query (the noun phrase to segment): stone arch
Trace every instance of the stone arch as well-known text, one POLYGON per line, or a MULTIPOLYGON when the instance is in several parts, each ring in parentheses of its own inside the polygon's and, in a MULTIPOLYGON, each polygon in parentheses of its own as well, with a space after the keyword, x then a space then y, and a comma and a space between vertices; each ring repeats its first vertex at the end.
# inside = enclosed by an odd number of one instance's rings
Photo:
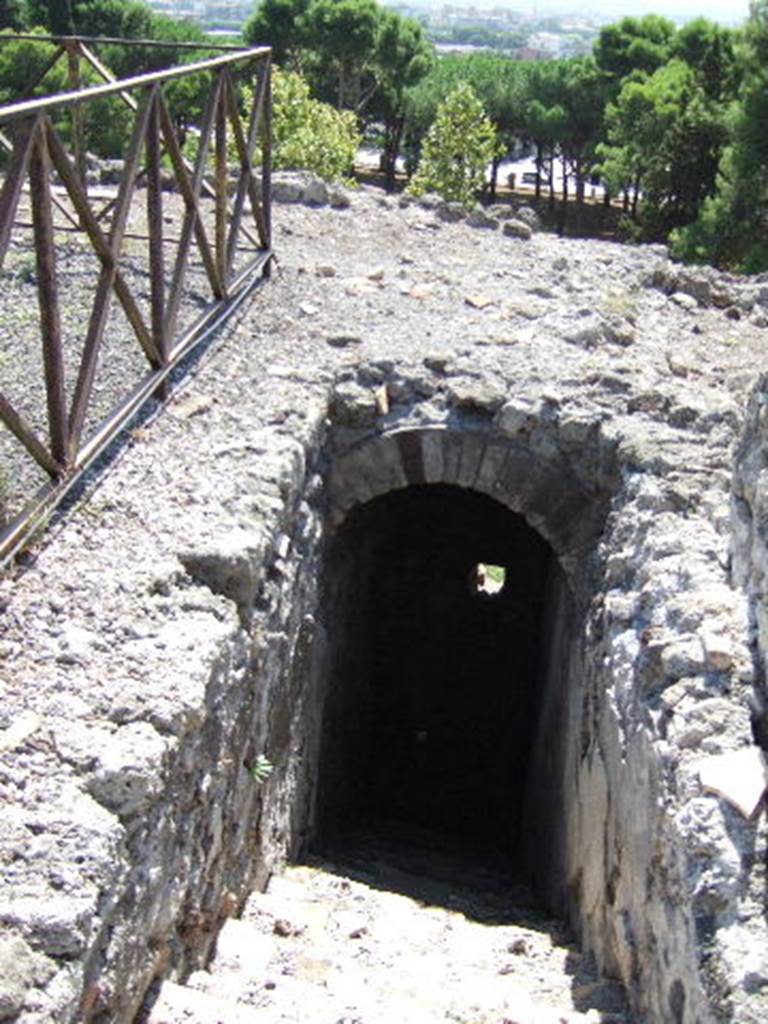
POLYGON ((493 427, 458 423, 424 427, 401 427, 365 436, 333 459, 328 476, 329 517, 332 528, 340 525, 352 508, 394 490, 426 484, 452 484, 488 495, 523 517, 550 544, 572 587, 582 574, 584 556, 594 548, 604 522, 612 490, 610 469, 599 465, 596 424, 584 424, 581 443, 564 443, 555 426, 538 425, 537 429, 510 436, 493 427))
MULTIPOLYGON (((567 905, 565 832, 567 763, 578 743, 584 697, 581 640, 585 612, 592 597, 596 550, 617 480, 612 448, 603 442, 598 420, 568 421, 529 414, 485 417, 454 409, 441 421, 415 425, 401 421, 367 433, 336 428, 326 449, 329 460, 326 475, 327 521, 331 530, 326 560, 328 702, 325 707, 324 751, 333 751, 331 772, 320 770, 319 815, 329 792, 335 818, 343 817, 348 781, 366 775, 358 766, 375 744, 359 721, 372 718, 369 706, 358 713, 359 702, 376 703, 368 684, 370 669, 366 651, 365 599, 358 581, 366 575, 367 533, 356 528, 374 506, 401 493, 405 500, 390 502, 392 517, 405 514, 407 493, 441 488, 493 502, 530 529, 529 546, 541 541, 550 553, 538 570, 547 580, 536 630, 537 655, 527 681, 526 748, 523 789, 514 797, 522 808, 513 831, 526 839, 516 857, 530 865, 540 896, 551 909, 562 912, 567 905), (338 754, 351 735, 352 754, 338 754), (352 544, 344 539, 353 525, 356 532, 352 544), (536 794, 548 793, 546 808, 536 794)), ((376 530, 390 528, 387 520, 370 519, 376 530)), ((376 572, 387 572, 386 562, 379 563, 376 572)), ((476 535, 481 536, 485 525, 477 522, 476 535)), ((511 733, 510 744, 521 742, 511 733)))

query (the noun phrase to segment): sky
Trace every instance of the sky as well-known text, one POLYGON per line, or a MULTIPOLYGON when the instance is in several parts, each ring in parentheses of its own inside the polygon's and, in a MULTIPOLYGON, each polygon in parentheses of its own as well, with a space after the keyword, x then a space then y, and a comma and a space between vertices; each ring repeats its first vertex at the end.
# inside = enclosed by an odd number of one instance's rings
MULTIPOLYGON (((627 14, 660 14, 677 19, 677 17, 692 18, 702 15, 718 22, 738 25, 743 22, 750 9, 749 0, 705 0, 659 0, 655 3, 650 0, 642 0, 638 3, 631 0, 588 0, 580 5, 582 10, 587 7, 605 15, 615 14, 622 17, 627 14)), ((539 0, 539 9, 544 10, 557 6, 558 0, 539 0)))
POLYGON ((481 9, 507 7, 514 11, 544 15, 551 13, 596 15, 606 22, 630 15, 640 16, 651 13, 661 14, 675 21, 689 20, 699 16, 730 25, 740 25, 746 20, 749 10, 749 0, 415 0, 414 6, 441 8, 446 5, 457 7, 474 7, 481 9))

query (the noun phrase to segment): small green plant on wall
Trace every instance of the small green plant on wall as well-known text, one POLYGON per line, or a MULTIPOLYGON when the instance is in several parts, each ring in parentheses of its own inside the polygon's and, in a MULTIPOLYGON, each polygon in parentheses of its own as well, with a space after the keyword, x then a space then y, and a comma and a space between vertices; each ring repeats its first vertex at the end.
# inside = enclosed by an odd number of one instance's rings
POLYGON ((262 754, 257 757, 250 769, 250 773, 257 783, 262 784, 271 776, 274 766, 266 756, 262 754))

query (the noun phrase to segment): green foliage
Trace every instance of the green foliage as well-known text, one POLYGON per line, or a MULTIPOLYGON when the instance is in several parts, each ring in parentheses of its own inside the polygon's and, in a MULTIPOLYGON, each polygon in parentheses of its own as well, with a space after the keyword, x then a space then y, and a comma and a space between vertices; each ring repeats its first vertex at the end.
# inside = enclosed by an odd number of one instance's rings
POLYGON ((640 71, 650 74, 664 65, 671 55, 671 47, 676 31, 674 23, 660 16, 651 14, 640 18, 626 17, 617 23, 606 26, 600 32, 594 48, 594 56, 598 66, 610 79, 619 82, 633 72, 640 71))
POLYGON ((570 175, 576 176, 578 197, 582 196, 585 177, 591 172, 595 161, 595 152, 602 133, 607 90, 606 82, 593 57, 579 57, 542 62, 534 66, 528 76, 524 124, 525 132, 536 146, 539 160, 560 158, 565 191, 570 175))
POLYGON ((427 72, 434 63, 434 50, 426 40, 421 23, 381 6, 377 0, 261 0, 243 33, 248 44, 271 44, 276 62, 286 70, 298 70, 306 80, 316 98, 331 102, 340 109, 350 109, 384 126, 384 164, 388 179, 392 184, 406 119, 405 91, 427 72))
POLYGON ((151 34, 152 13, 148 6, 140 0, 73 0, 72 9, 73 26, 76 33, 95 36, 134 38, 146 38, 151 34))
POLYGON ((736 32, 701 17, 688 23, 679 30, 671 48, 671 55, 683 61, 695 71, 699 84, 709 98, 715 101, 724 101, 734 98, 740 75, 740 70, 736 55, 736 32))
POLYGON ((608 142, 600 147, 603 176, 613 193, 629 187, 642 189, 643 198, 640 210, 641 237, 662 239, 670 229, 687 223, 695 218, 704 199, 714 192, 717 168, 726 136, 722 110, 711 102, 697 81, 696 73, 683 61, 674 59, 644 80, 627 80, 614 104, 609 105, 606 118, 608 142))
POLYGON ((268 45, 272 47, 274 62, 287 69, 300 67, 300 51, 306 42, 299 25, 299 19, 306 13, 310 0, 262 0, 245 26, 243 32, 245 41, 250 45, 268 45))
MULTIPOLYGON (((71 22, 71 30, 88 35, 201 44, 199 50, 156 48, 148 46, 106 45, 99 51, 102 59, 118 78, 202 59, 209 52, 204 49, 206 38, 201 29, 192 23, 154 14, 144 0, 73 0, 67 6, 67 17, 71 22)), ((66 61, 60 60, 48 73, 43 81, 30 92, 30 85, 44 68, 55 50, 51 45, 26 41, 8 41, 0 45, 0 102, 8 102, 24 96, 56 93, 68 89, 66 61)), ((132 114, 117 97, 95 100, 86 107, 87 147, 99 156, 114 157, 122 155, 132 124, 132 114)), ((169 83, 166 92, 174 119, 182 128, 199 120, 208 90, 208 75, 198 75, 169 83)), ((63 7, 57 3, 52 6, 45 0, 30 0, 26 19, 34 19, 38 26, 34 31, 43 34, 62 29, 63 7)), ((81 63, 83 85, 101 84, 101 80, 89 65, 81 63)), ((71 132, 70 118, 62 116, 55 121, 64 138, 68 139, 71 132)))
POLYGON ((768 221, 768 135, 764 129, 768 119, 768 0, 759 0, 752 5, 745 33, 745 46, 742 56, 744 74, 738 100, 729 113, 731 143, 724 151, 717 176, 717 192, 704 202, 694 223, 682 228, 673 235, 673 246, 678 255, 688 260, 712 262, 716 265, 751 272, 768 270, 768 237, 765 232, 768 221))
POLYGON ((336 103, 339 108, 359 109, 364 100, 363 76, 373 65, 377 39, 378 23, 383 10, 375 0, 312 0, 306 11, 297 22, 302 37, 311 42, 311 47, 319 57, 325 69, 331 71, 336 81, 336 103))
POLYGON ((27 9, 24 0, 0 0, 0 30, 5 29, 9 29, 13 31, 19 31, 23 29, 27 22, 27 9))
MULTIPOLYGON (((3 40, 0 44, 0 103, 8 103, 23 97, 46 95, 65 90, 67 86, 67 74, 66 65, 60 61, 34 89, 30 91, 30 84, 38 78, 55 53, 55 46, 49 43, 26 40, 3 40)), ((31 34, 45 35, 46 31, 40 27, 31 34)))
POLYGON ((417 83, 433 66, 435 58, 432 46, 427 42, 421 25, 413 19, 404 17, 394 11, 385 10, 379 20, 373 69, 377 87, 371 99, 368 109, 369 116, 384 124, 384 153, 383 166, 387 179, 388 187, 392 187, 406 119, 406 90, 417 83))
POLYGON ((28 16, 28 24, 32 26, 43 26, 53 34, 72 34, 74 30, 74 24, 71 0, 27 0, 28 16))
POLYGON ((448 56, 437 60, 430 69, 429 73, 421 78, 416 84, 408 89, 405 95, 405 99, 408 133, 411 143, 416 142, 420 143, 434 121, 438 108, 452 90, 461 82, 470 80, 467 59, 462 57, 448 56))
POLYGON ((273 78, 273 163, 275 168, 302 169, 311 171, 327 181, 340 180, 350 173, 361 139, 355 116, 351 111, 340 111, 311 97, 308 83, 297 73, 276 69, 273 78))
MULTIPOLYGON (((66 62, 59 61, 32 90, 30 86, 45 68, 55 52, 54 44, 29 40, 8 40, 0 43, 0 104, 15 101, 22 97, 49 95, 69 89, 66 62)), ((86 145, 99 156, 120 156, 132 122, 132 114, 118 97, 106 97, 93 102, 86 107, 86 145)), ((66 143, 71 140, 72 124, 70 115, 64 111, 54 114, 54 124, 66 143)), ((90 67, 82 66, 83 85, 93 85, 102 82, 90 67)), ((46 29, 38 28, 32 34, 45 34, 46 29)))
POLYGON ((435 191, 449 201, 456 201, 467 207, 472 205, 484 184, 487 170, 496 153, 496 132, 469 82, 460 82, 438 108, 435 120, 425 138, 418 170, 409 187, 409 193, 417 195, 435 191))
POLYGON ((493 54, 474 54, 470 55, 452 55, 439 59, 414 87, 407 90, 405 97, 406 125, 406 147, 414 164, 418 162, 418 154, 428 130, 435 119, 438 108, 452 90, 461 82, 469 82, 497 133, 498 147, 495 154, 497 158, 511 151, 519 141, 524 129, 524 109, 527 69, 534 66, 493 54))
POLYGON ((250 774, 256 782, 261 784, 267 781, 274 769, 272 762, 264 755, 259 755, 254 762, 250 769, 250 774))

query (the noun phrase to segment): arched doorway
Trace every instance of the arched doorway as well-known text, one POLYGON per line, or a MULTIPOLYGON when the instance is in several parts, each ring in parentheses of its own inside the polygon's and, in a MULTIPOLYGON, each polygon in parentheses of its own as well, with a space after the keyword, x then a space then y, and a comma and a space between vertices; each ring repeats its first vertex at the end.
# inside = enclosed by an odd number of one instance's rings
POLYGON ((551 547, 523 518, 487 496, 455 485, 433 484, 394 490, 353 509, 334 539, 326 563, 325 618, 330 642, 329 675, 320 771, 318 822, 321 835, 331 837, 362 818, 401 822, 503 848, 511 856, 523 852, 522 823, 532 750, 540 708, 548 600, 557 571, 551 547), (495 586, 484 586, 478 577, 478 566, 497 566, 495 586))

